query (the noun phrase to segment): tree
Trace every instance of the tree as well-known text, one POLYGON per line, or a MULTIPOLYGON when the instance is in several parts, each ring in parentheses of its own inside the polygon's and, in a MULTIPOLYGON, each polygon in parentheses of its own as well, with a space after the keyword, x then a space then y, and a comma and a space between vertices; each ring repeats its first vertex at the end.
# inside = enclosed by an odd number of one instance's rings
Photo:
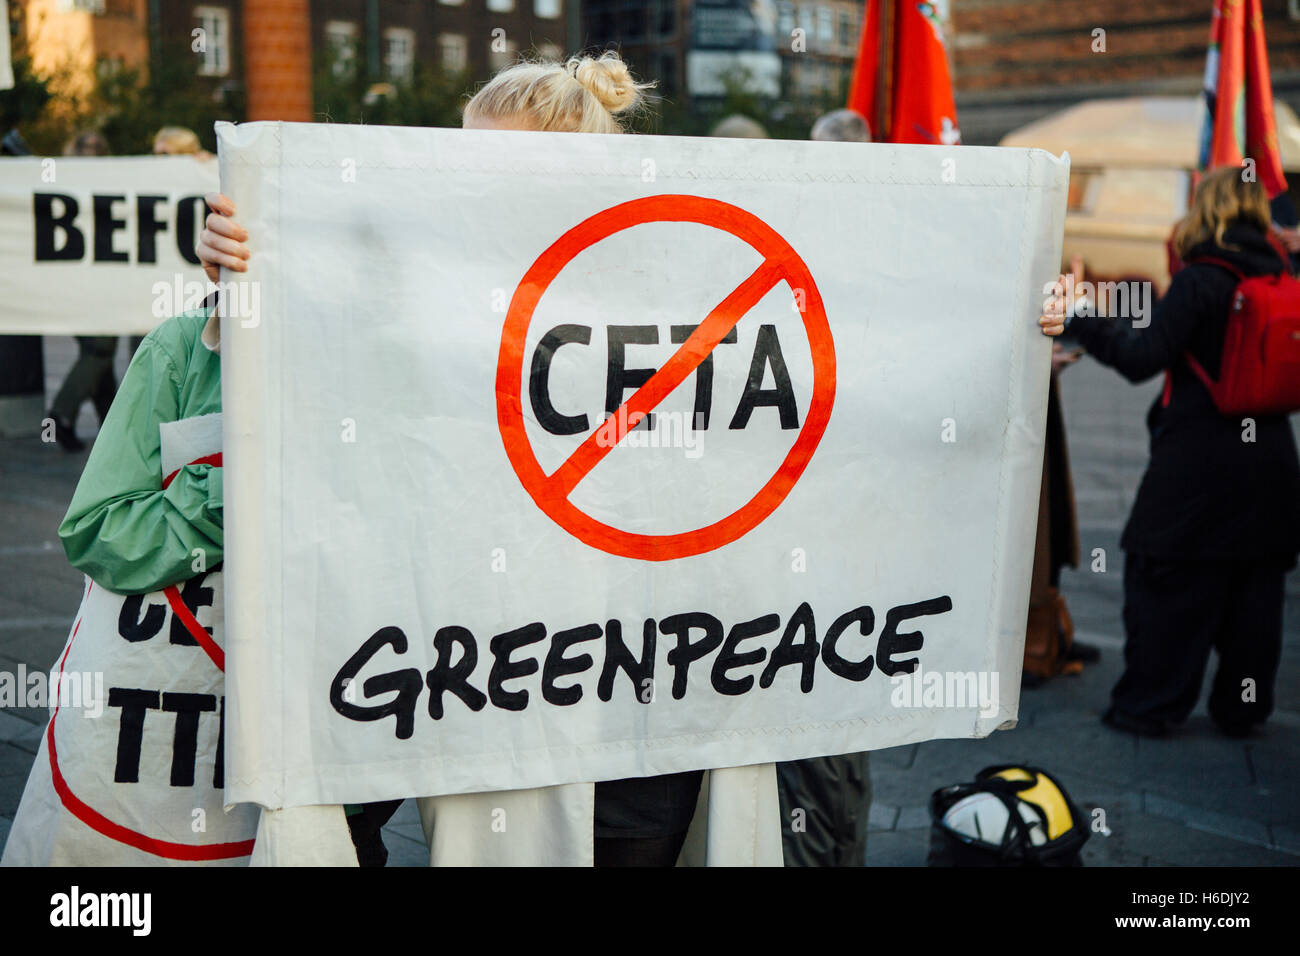
POLYGON ((459 127, 469 81, 465 74, 448 72, 417 63, 409 81, 375 83, 369 80, 364 53, 359 52, 349 70, 336 72, 332 64, 327 63, 317 70, 314 84, 315 120, 319 122, 360 123, 379 125, 459 127))
POLYGON ((58 155, 74 134, 93 129, 103 133, 114 155, 149 154, 155 132, 166 124, 193 128, 205 148, 215 150, 214 123, 219 120, 240 121, 245 115, 242 95, 214 87, 209 79, 198 76, 196 60, 183 45, 167 55, 157 57, 153 71, 124 67, 105 60, 98 63, 89 92, 82 92, 84 85, 69 67, 58 67, 45 76, 32 76, 26 58, 15 61, 15 79, 24 78, 15 88, 0 95, 0 105, 6 125, 18 125, 34 152, 43 155, 58 155))

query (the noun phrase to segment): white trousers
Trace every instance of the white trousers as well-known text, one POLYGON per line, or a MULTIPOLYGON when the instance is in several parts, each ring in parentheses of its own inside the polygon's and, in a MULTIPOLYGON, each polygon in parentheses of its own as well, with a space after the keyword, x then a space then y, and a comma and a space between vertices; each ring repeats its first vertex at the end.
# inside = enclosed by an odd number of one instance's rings
MULTIPOLYGON (((593 859, 594 784, 569 784, 545 788, 419 798, 417 806, 430 851, 430 866, 592 866, 593 859)), ((705 774, 696 811, 679 863, 683 865, 732 866, 780 866, 782 862, 780 813, 774 764, 712 770, 705 774)), ((263 811, 250 864, 265 866, 357 866, 356 857, 342 806, 319 806, 263 811)))

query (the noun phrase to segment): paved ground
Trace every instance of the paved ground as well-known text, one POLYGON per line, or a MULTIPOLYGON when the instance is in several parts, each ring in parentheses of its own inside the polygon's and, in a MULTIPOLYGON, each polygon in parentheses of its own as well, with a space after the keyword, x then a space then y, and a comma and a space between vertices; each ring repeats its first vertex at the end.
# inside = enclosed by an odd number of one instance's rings
MULTIPOLYGON (((1106 572, 1068 571, 1063 583, 1080 637, 1102 647, 1103 660, 1078 677, 1062 678, 1022 695, 1020 727, 985 740, 939 741, 878 752, 871 757, 875 792, 867 857, 868 865, 923 865, 929 837, 926 805, 932 789, 970 779, 985 765, 1014 761, 1038 763, 1057 774, 1086 812, 1103 811, 1106 834, 1094 833, 1083 854, 1090 865, 1300 865, 1300 575, 1289 580, 1286 645, 1278 687, 1279 712, 1260 736, 1241 742, 1220 737, 1201 707, 1178 736, 1156 742, 1113 733, 1098 722, 1120 664, 1123 555, 1117 540, 1147 455, 1141 417, 1159 383, 1136 389, 1087 360, 1066 372, 1062 380, 1085 563, 1098 547, 1105 552, 1106 572)), ((29 439, 0 441, 0 671, 50 667, 62 646, 80 595, 80 575, 68 566, 54 535, 85 459, 29 439)), ((46 715, 34 710, 0 710, 0 844, 6 838, 46 715)), ((427 859, 413 805, 408 801, 385 833, 393 864, 420 865, 427 859)), ((71 339, 52 338, 45 341, 49 395, 56 388, 76 349, 71 339)), ((94 415, 86 405, 78 428, 83 435, 94 434, 94 415)))

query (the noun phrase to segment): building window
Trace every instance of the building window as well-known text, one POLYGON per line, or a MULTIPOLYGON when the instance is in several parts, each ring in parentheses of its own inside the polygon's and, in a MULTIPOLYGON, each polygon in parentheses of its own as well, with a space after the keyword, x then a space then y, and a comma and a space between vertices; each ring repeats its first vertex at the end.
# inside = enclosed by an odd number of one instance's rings
POLYGON ((386 74, 389 79, 395 81, 405 81, 410 79, 413 71, 415 38, 413 30, 406 28, 390 28, 383 31, 384 45, 383 61, 386 74))
POLYGON ((659 38, 671 38, 676 32, 676 0, 661 0, 657 14, 655 30, 659 38))
POLYGON ((656 54, 657 66, 658 91, 664 95, 674 95, 677 91, 677 58, 675 52, 671 50, 661 50, 656 54))
POLYGON ((1094 195, 1094 183, 1099 179, 1097 170, 1076 168, 1070 171, 1067 196, 1067 212, 1074 213, 1088 213, 1092 211, 1094 195))
POLYGON ((194 8, 194 17, 201 32, 194 40, 202 42, 198 51, 201 57, 198 70, 199 74, 204 76, 223 77, 230 73, 230 64, 229 11, 225 8, 219 7, 198 6, 194 8))
POLYGON ((345 79, 355 74, 358 37, 358 24, 346 21, 328 21, 325 26, 326 46, 328 52, 330 72, 335 78, 345 79))
POLYGON ((106 8, 105 0, 59 0, 55 8, 60 12, 86 12, 96 15, 104 15, 106 8))
POLYGON ((797 9, 797 14, 798 28, 804 30, 804 37, 806 41, 811 40, 815 37, 815 12, 813 7, 808 4, 802 4, 797 9))
POLYGON ((445 5, 462 5, 465 0, 439 0, 439 2, 445 5))
POLYGON ((534 0, 534 15, 540 18, 553 19, 560 18, 562 10, 562 0, 534 0))
POLYGON ((466 36, 461 34, 441 34, 438 39, 441 65, 444 71, 451 73, 458 73, 464 71, 468 68, 468 45, 466 36))
POLYGON ((795 8, 793 3, 788 0, 782 0, 777 6, 777 32, 782 35, 782 43, 786 39, 791 37, 795 26, 795 8))
POLYGON ((834 25, 833 10, 825 6, 818 6, 816 10, 817 36, 819 46, 823 49, 829 48, 834 38, 834 25))
POLYGON ((513 64, 518 60, 518 44, 513 41, 508 41, 503 44, 503 49, 496 49, 500 45, 494 40, 489 43, 489 65, 493 73, 513 64))
POLYGON ((560 62, 563 54, 561 48, 556 44, 552 42, 544 42, 537 45, 537 53, 540 58, 547 62, 560 62))
POLYGON ((850 50, 854 47, 853 22, 850 13, 846 10, 839 11, 838 38, 839 46, 846 51, 850 50))
POLYGON ((629 5, 624 11, 624 21, 622 31, 622 40, 630 42, 639 42, 644 38, 646 26, 646 12, 643 6, 629 5))
POLYGON ((488 10, 494 12, 508 12, 513 10, 515 6, 514 0, 486 0, 486 5, 488 10))

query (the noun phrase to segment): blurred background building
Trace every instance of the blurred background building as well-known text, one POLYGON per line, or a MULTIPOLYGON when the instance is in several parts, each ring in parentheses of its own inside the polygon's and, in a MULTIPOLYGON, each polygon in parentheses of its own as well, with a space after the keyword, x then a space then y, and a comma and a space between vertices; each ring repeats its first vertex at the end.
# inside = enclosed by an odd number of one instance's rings
MULTIPOLYGON (((964 143, 996 144, 1005 133, 1062 108, 1084 100, 1113 97, 1199 94, 1205 69, 1207 40, 1212 4, 1209 0, 1093 0, 1077 3, 1054 0, 953 0, 950 44, 958 109, 964 143)), ((1275 98, 1300 109, 1300 0, 1262 0, 1275 98)))
MULTIPOLYGON (((200 129, 210 147, 211 119, 246 119, 258 115, 257 88, 270 74, 250 78, 248 56, 258 48, 286 49, 275 31, 300 22, 304 79, 311 117, 339 121, 455 124, 464 92, 521 55, 551 57, 580 48, 618 47, 639 75, 658 80, 659 103, 644 128, 683 133, 701 132, 724 112, 748 113, 779 135, 803 136, 810 117, 845 100, 862 24, 863 0, 9 0, 10 27, 19 82, 9 101, 22 98, 24 86, 40 85, 57 101, 27 137, 43 147, 76 124, 117 125, 105 130, 115 151, 134 151, 149 122, 186 122, 200 129)), ((1210 0, 1088 0, 940 0, 919 6, 948 21, 947 36, 963 142, 992 145, 1011 131, 1082 100, 1139 95, 1195 95, 1204 71, 1210 0)), ((1263 0, 1275 96, 1300 108, 1300 0, 1263 0)), ((15 109, 10 102, 1 118, 13 125, 15 109)), ((271 58, 293 66, 293 56, 271 58)))

